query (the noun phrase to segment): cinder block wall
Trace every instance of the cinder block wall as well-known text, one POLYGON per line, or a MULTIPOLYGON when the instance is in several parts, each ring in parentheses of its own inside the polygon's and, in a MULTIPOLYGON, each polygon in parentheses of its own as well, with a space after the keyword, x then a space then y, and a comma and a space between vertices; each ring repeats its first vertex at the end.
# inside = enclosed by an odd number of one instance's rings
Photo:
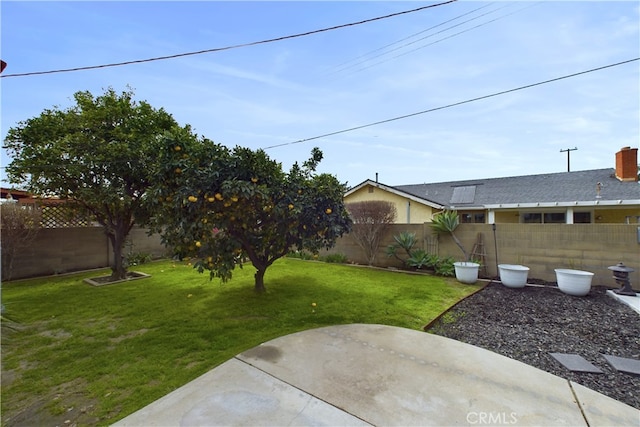
MULTIPOLYGON (((572 268, 595 272, 593 284, 616 287, 611 271, 606 268, 621 262, 637 271, 630 274, 633 288, 640 291, 640 248, 637 224, 496 224, 495 243, 491 224, 461 224, 455 232, 467 250, 471 252, 478 234, 482 232, 487 272, 490 276, 497 276, 497 263, 526 265, 531 269, 529 277, 555 282, 555 268, 572 268)), ((108 267, 112 261, 112 250, 101 227, 82 228, 42 229, 33 244, 19 253, 14 260, 12 279, 40 276, 94 268, 108 267)), ((418 247, 428 250, 426 240, 434 236, 428 224, 393 224, 382 240, 374 265, 385 267, 401 267, 399 260, 385 256, 385 248, 394 242, 393 236, 403 231, 414 232, 418 238, 418 247)), ((133 252, 148 253, 155 257, 166 255, 166 249, 160 242, 159 235, 147 236, 145 229, 134 228, 129 237, 133 243, 133 252)), ((335 247, 325 253, 344 253, 351 263, 367 264, 362 251, 349 234, 338 240, 335 247)), ((462 254, 449 235, 442 235, 438 238, 438 255, 451 256, 458 260, 463 260, 462 254)))
MULTIPOLYGON (((389 229, 382 238, 374 263, 375 266, 386 267, 399 267, 403 264, 398 260, 392 257, 391 258, 386 255, 386 248, 390 245, 395 243, 394 236, 404 231, 415 233, 418 240, 419 247, 424 248, 425 231, 431 234, 431 231, 426 228, 423 224, 407 224, 399 225, 391 225, 389 229)), ((362 250, 351 235, 345 235, 337 241, 336 246, 329 251, 325 251, 320 254, 337 253, 345 254, 350 262, 366 265, 368 263, 362 250)))
MULTIPOLYGON (((113 259, 111 246, 101 227, 85 227, 83 228, 73 228, 41 229, 33 243, 27 248, 20 250, 14 258, 11 279, 16 279, 57 274, 94 268, 109 267, 113 259)), ((161 244, 159 235, 147 236, 145 229, 134 228, 128 237, 133 243, 133 252, 146 253, 150 254, 154 257, 160 257, 164 255, 167 249, 161 244)), ((3 272, 1 276, 6 277, 7 272, 3 272)), ((129 249, 125 248, 125 255, 129 249)))
MULTIPOLYGON (((530 268, 529 277, 549 281, 556 281, 554 268, 570 268, 595 272, 593 284, 607 286, 613 288, 617 287, 608 267, 621 262, 637 271, 630 274, 633 288, 640 291, 640 243, 638 243, 638 224, 496 224, 495 239, 492 224, 461 224, 456 231, 456 235, 461 241, 466 250, 471 251, 479 233, 482 234, 487 272, 490 277, 497 276, 497 264, 522 264, 530 268)), ((388 257, 383 253, 387 245, 393 243, 393 235, 406 231, 414 232, 420 237, 419 242, 423 246, 426 238, 432 235, 429 223, 420 225, 394 224, 383 240, 375 264, 379 266, 399 266, 398 261, 388 257)), ((330 253, 336 252, 345 254, 349 261, 362 264, 366 263, 361 250, 355 243, 351 236, 347 235, 340 239, 330 253)), ((451 256, 458 260, 463 260, 463 255, 449 235, 439 235, 438 240, 438 255, 443 256, 451 256)))

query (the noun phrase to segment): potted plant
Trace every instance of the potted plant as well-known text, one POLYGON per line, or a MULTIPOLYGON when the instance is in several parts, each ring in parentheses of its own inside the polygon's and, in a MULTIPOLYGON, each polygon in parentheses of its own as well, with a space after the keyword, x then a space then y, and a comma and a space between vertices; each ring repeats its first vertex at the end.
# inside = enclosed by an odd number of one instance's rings
POLYGON ((461 262, 455 262, 454 266, 457 280, 463 283, 473 284, 477 281, 480 264, 471 261, 470 254, 466 251, 454 232, 459 224, 459 215, 454 211, 447 210, 435 215, 432 221, 431 226, 434 231, 438 233, 446 233, 450 234, 455 243, 462 252, 465 260, 461 262))

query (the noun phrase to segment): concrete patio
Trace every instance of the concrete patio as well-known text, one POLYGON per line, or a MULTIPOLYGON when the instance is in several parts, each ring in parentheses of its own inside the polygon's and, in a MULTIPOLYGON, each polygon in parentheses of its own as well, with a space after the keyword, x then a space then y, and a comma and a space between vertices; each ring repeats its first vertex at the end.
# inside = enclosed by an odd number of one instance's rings
POLYGON ((280 337, 244 352, 155 402, 119 421, 116 426, 313 425, 349 426, 378 425, 438 425, 599 426, 640 426, 640 411, 580 385, 492 352, 457 341, 423 332, 382 325, 354 324, 320 328, 280 337))

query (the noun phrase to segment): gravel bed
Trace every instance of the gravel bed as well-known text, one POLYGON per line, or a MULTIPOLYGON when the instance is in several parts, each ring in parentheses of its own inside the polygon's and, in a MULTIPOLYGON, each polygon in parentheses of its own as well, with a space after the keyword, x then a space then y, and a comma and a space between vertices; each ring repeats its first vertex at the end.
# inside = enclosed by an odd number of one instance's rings
POLYGON ((618 372, 609 365, 603 354, 640 360, 640 314, 611 296, 606 295, 606 287, 594 286, 586 297, 576 297, 564 294, 554 284, 534 285, 519 289, 508 288, 497 282, 492 282, 479 292, 462 301, 429 326, 427 331, 487 349, 575 382, 639 409, 640 405, 640 376, 618 372), (571 372, 558 362, 548 353, 563 353, 578 354, 602 370, 602 374, 571 372))

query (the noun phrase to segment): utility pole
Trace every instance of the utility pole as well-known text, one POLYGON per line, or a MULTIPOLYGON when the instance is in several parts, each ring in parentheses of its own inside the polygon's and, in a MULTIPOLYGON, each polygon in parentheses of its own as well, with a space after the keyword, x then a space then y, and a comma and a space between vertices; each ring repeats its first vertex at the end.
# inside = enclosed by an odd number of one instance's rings
POLYGON ((562 150, 561 148, 560 152, 566 152, 567 154, 567 172, 570 172, 570 152, 573 151, 577 150, 577 147, 576 147, 572 149, 569 148, 569 149, 562 150))

